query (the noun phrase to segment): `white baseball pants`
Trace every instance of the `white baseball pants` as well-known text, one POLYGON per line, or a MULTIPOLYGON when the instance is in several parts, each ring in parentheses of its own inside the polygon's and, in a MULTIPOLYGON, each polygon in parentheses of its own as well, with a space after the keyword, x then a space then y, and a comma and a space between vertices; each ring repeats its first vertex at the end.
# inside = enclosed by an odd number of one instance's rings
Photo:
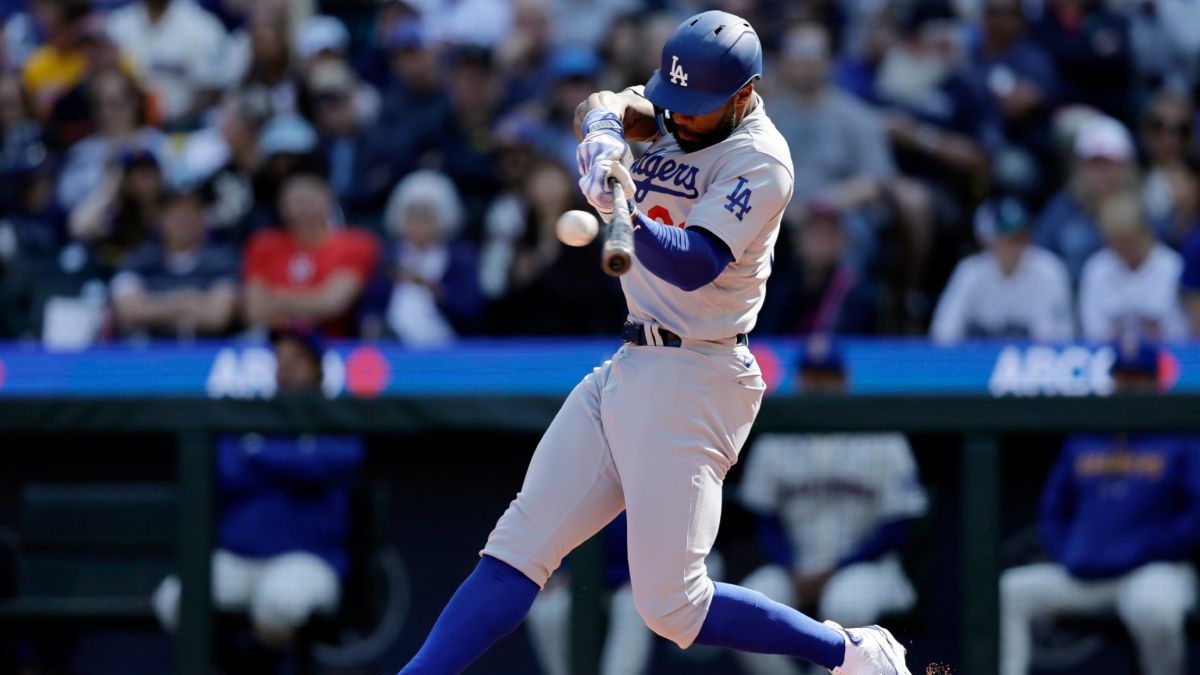
MULTIPOLYGON (((340 601, 340 582, 335 570, 322 559, 309 553, 297 552, 262 560, 242 557, 224 550, 217 550, 212 557, 212 592, 214 605, 222 611, 248 612, 258 638, 269 646, 282 646, 290 642, 296 629, 301 628, 315 613, 328 613, 336 610, 340 601)), ((179 578, 172 575, 164 579, 153 595, 153 607, 156 615, 167 630, 173 631, 177 625, 181 588, 179 578)))
MULTIPOLYGON (((862 562, 842 568, 831 577, 822 594, 817 615, 845 626, 862 626, 876 623, 883 614, 908 610, 916 603, 916 593, 896 558, 890 556, 877 561, 862 562)), ((778 565, 767 565, 756 570, 743 580, 742 586, 761 592, 771 599, 793 607, 797 605, 795 586, 788 570, 778 565)), ((748 675, 800 675, 807 668, 791 657, 779 655, 735 652, 734 657, 748 675)))
POLYGON ((1034 622, 1068 614, 1088 614, 1114 610, 1131 635, 1138 652, 1142 675, 1183 675, 1185 668, 1185 621, 1196 600, 1196 571, 1187 563, 1164 563, 1146 564, 1123 576, 1109 580, 1085 581, 1074 578, 1058 563, 1042 563, 1008 569, 1001 577, 1001 675, 1026 675, 1031 661, 1032 640, 1031 629, 1034 622))
POLYGON ((719 529, 723 478, 736 460, 759 408, 764 389, 760 371, 746 347, 685 340, 683 348, 625 345, 609 361, 594 370, 571 392, 536 448, 520 492, 500 519, 482 552, 510 564, 542 587, 565 555, 606 525, 624 508, 628 518, 628 551, 634 604, 643 621, 656 633, 686 648, 697 637, 714 593, 704 562, 719 529))

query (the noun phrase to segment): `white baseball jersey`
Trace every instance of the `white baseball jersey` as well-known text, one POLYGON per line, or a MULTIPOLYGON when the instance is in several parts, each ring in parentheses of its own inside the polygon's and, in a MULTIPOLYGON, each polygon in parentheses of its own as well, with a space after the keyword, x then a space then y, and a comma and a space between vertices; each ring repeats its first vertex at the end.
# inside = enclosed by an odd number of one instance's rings
POLYGON ((1111 340, 1128 328, 1133 327, 1167 340, 1179 340, 1187 337, 1187 327, 1178 292, 1183 263, 1180 255, 1162 243, 1156 243, 1150 254, 1137 269, 1130 269, 1111 249, 1102 249, 1089 258, 1083 268, 1079 292, 1079 309, 1083 337, 1090 340, 1111 340))
POLYGON ((937 305, 930 330, 930 336, 939 341, 957 341, 972 337, 1003 337, 1022 336, 1037 340, 1070 340, 1074 335, 1069 274, 1064 263, 1048 250, 1030 244, 1025 250, 1012 275, 1005 275, 995 255, 986 251, 971 256, 958 263, 937 305))
MULTIPOLYGON (((765 285, 771 269, 773 250, 784 210, 792 196, 794 175, 788 146, 766 114, 762 99, 755 94, 756 106, 725 140, 693 153, 684 153, 672 135, 659 136, 631 166, 637 208, 645 215, 668 225, 701 227, 715 235, 727 245, 735 258, 712 283, 693 291, 685 291, 653 275, 641 265, 634 265, 621 279, 631 319, 641 322, 656 322, 679 336, 695 340, 719 340, 752 330, 765 296, 765 285)), ((640 94, 640 86, 631 89, 640 94)))
POLYGON ((880 434, 765 434, 754 443, 740 488, 740 497, 746 508, 766 514, 778 514, 796 551, 796 567, 809 572, 826 569, 834 565, 864 537, 883 523, 923 515, 927 507, 926 495, 919 483, 915 463, 906 438, 899 433, 880 434))

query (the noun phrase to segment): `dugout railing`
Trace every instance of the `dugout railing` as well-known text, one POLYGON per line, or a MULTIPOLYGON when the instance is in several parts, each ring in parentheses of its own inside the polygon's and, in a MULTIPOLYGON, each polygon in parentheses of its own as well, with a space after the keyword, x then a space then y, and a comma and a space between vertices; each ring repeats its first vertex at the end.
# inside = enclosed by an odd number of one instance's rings
MULTIPOLYGON (((276 400, 152 399, 0 399, 0 432, 142 433, 171 435, 176 441, 178 493, 177 566, 183 585, 179 628, 174 645, 175 675, 199 675, 207 672, 212 642, 212 608, 209 599, 209 566, 215 509, 212 438, 222 432, 296 433, 317 432, 400 434, 454 430, 538 432, 549 424, 562 399, 556 396, 443 396, 418 398, 352 399, 289 398, 276 400)), ((757 431, 891 431, 958 435, 962 437, 961 504, 941 506, 961 509, 962 666, 970 675, 995 675, 998 656, 998 580, 1001 569, 1001 511, 1000 436, 1013 434, 1089 432, 1167 432, 1200 431, 1200 395, 1055 398, 994 398, 982 396, 871 396, 771 397, 765 401, 755 427, 757 431)), ((601 575, 596 544, 588 543, 576 564, 577 601, 573 610, 573 672, 593 674, 600 652, 599 585, 588 581, 601 575)))

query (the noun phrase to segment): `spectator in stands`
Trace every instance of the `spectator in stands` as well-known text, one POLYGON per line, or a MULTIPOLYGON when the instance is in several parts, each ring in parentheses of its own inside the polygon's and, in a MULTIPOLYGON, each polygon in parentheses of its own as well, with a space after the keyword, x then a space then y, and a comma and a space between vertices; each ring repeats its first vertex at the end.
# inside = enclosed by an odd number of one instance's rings
POLYGON ((1126 128, 1117 120, 1103 116, 1091 116, 1082 121, 1073 139, 1074 161, 1067 186, 1056 194, 1044 208, 1035 225, 1034 242, 1059 256, 1066 265, 1073 284, 1077 286, 1086 259, 1102 247, 1102 239, 1096 219, 1103 199, 1116 192, 1137 189, 1133 142, 1126 128))
MULTIPOLYGON (((551 30, 550 12, 552 3, 547 0, 513 0, 513 30, 506 35, 496 49, 497 59, 506 75, 505 85, 509 95, 516 100, 526 100, 541 96, 548 83, 548 74, 556 40, 570 48, 591 51, 589 47, 564 41, 560 32, 551 30)), ((577 21, 578 17, 573 17, 572 22, 577 21)))
POLYGON ((379 88, 387 87, 390 77, 389 52, 392 48, 387 45, 390 37, 399 26, 407 23, 420 24, 418 9, 403 0, 383 0, 375 13, 370 32, 361 40, 352 40, 354 69, 364 80, 379 88))
POLYGON ((579 47, 567 47, 556 50, 550 58, 543 73, 547 88, 541 95, 530 100, 500 120, 498 126, 503 127, 513 124, 524 125, 534 148, 544 155, 556 159, 572 171, 578 166, 575 150, 579 144, 574 132, 573 119, 576 106, 598 87, 596 79, 604 68, 599 56, 591 50, 579 47))
MULTIPOLYGON (((751 446, 739 492, 740 502, 756 516, 757 539, 767 564, 750 574, 741 584, 776 600, 846 625, 865 625, 877 622, 885 614, 906 611, 916 603, 916 592, 901 567, 898 550, 909 538, 913 522, 924 515, 928 504, 907 439, 899 433, 859 434, 768 434, 760 435, 751 446)), ((839 354, 822 338, 811 339, 798 368, 802 390, 817 382, 825 394, 845 388, 845 373, 839 354)), ((747 673, 784 675, 803 672, 797 664, 784 656, 740 653, 735 656, 747 673)))
POLYGON ((1100 227, 1105 241, 1105 248, 1093 255, 1084 266, 1079 291, 1079 312, 1083 337, 1093 340, 1111 340, 1129 331, 1165 340, 1182 339, 1187 331, 1179 300, 1179 284, 1182 267, 1180 255, 1156 239, 1145 219, 1140 202, 1134 192, 1112 195, 1103 202, 1099 216, 1100 227))
MULTIPOLYGON (((266 205, 256 201, 254 180, 264 161, 260 140, 272 113, 269 94, 262 86, 249 86, 229 92, 221 103, 214 126, 191 134, 181 153, 179 174, 182 183, 201 183, 212 200, 209 208, 209 221, 212 237, 227 242, 242 242, 254 228, 255 213, 263 211, 266 205)), ((272 220, 261 216, 258 220, 272 220)))
MULTIPOLYGON (((350 495, 365 452, 361 438, 344 436, 267 437, 249 434, 223 437, 218 441, 216 465, 218 493, 217 549, 212 558, 212 590, 214 606, 223 611, 248 612, 257 638, 270 647, 283 647, 313 615, 334 612, 340 603, 341 585, 349 567, 350 495)), ((277 361, 277 395, 310 395, 321 390, 323 345, 320 336, 302 324, 278 328, 271 334, 277 361)), ((170 575, 154 593, 154 611, 167 630, 173 630, 177 622, 181 588, 178 578, 170 575)), ((235 672, 273 672, 241 662, 235 672)))
POLYGON ((118 329, 125 334, 187 338, 227 334, 232 328, 236 313, 238 261, 235 251, 206 245, 206 205, 202 195, 194 190, 170 193, 164 199, 158 241, 146 244, 131 255, 111 282, 111 295, 118 329))
MULTIPOLYGON (((96 131, 95 111, 91 101, 96 82, 102 74, 112 71, 121 71, 132 77, 136 69, 132 61, 124 54, 113 40, 105 18, 99 14, 94 13, 82 19, 80 29, 80 41, 85 59, 85 70, 79 82, 56 98, 45 121, 45 141, 53 152, 62 152, 96 131)), ((147 122, 157 121, 158 102, 150 93, 143 93, 142 103, 147 122)))
POLYGON ((926 182, 933 191, 940 222, 951 224, 969 221, 963 216, 965 205, 959 194, 990 174, 989 153, 996 150, 1002 139, 1000 120, 991 98, 977 86, 966 65, 961 39, 961 27, 953 9, 946 0, 922 0, 913 5, 901 23, 902 38, 887 50, 874 81, 873 96, 887 109, 886 122, 901 171, 926 182))
POLYGON ((292 62, 288 39, 288 7, 280 3, 262 3, 248 7, 249 14, 244 32, 244 40, 246 52, 243 85, 257 84, 267 88, 271 93, 273 109, 280 115, 298 112, 297 99, 299 76, 292 62))
POLYGON ((41 138, 41 130, 33 114, 32 105, 17 73, 0 73, 0 213, 8 213, 10 209, 15 209, 23 197, 16 178, 25 174, 30 169, 45 160, 47 152, 41 138))
POLYGON ((340 66, 340 70, 351 75, 346 93, 349 110, 359 126, 368 127, 378 119, 380 111, 380 97, 378 91, 370 84, 359 79, 352 69, 350 59, 350 35, 344 24, 334 16, 317 15, 310 18, 302 25, 296 46, 301 80, 306 86, 301 89, 301 111, 308 117, 315 120, 313 108, 317 102, 305 99, 306 95, 319 95, 312 88, 314 77, 319 80, 321 76, 318 71, 327 74, 335 71, 331 66, 340 66))
POLYGON ((279 210, 284 227, 259 231, 249 240, 245 253, 243 275, 245 286, 243 301, 244 318, 247 324, 257 327, 269 326, 281 316, 318 323, 325 334, 334 337, 348 337, 357 334, 355 313, 364 290, 377 269, 380 253, 379 241, 369 232, 358 228, 336 226, 333 220, 335 202, 324 177, 311 173, 300 173, 285 180, 279 196, 279 210))
POLYGON ((1049 0, 1044 6, 1039 20, 1034 23, 1034 36, 1052 57, 1060 77, 1062 102, 1068 104, 1082 104, 1099 110, 1126 123, 1132 121, 1133 56, 1130 41, 1129 20, 1100 0, 1049 0))
POLYGON ((252 210, 241 236, 247 236, 264 227, 273 226, 281 221, 281 216, 278 212, 279 197, 283 183, 296 172, 311 172, 324 174, 326 168, 319 156, 319 139, 314 129, 299 115, 286 114, 274 116, 262 129, 258 138, 259 166, 253 177, 254 199, 252 210))
POLYGON ((1141 146, 1145 151, 1147 163, 1142 185, 1142 195, 1152 227, 1170 244, 1179 247, 1200 214, 1196 167, 1198 149, 1194 132, 1196 117, 1195 106, 1184 96, 1168 90, 1155 95, 1141 115, 1141 146))
POLYGON ((235 76, 228 61, 228 36, 217 18, 190 0, 137 0, 114 11, 109 19, 111 35, 121 49, 133 58, 146 78, 148 87, 160 97, 165 125, 178 129, 195 128, 199 115, 217 101, 219 89, 233 83, 235 76))
MULTIPOLYGON (((896 176, 895 166, 882 121, 873 110, 833 85, 829 79, 831 55, 828 31, 818 23, 803 23, 785 33, 780 56, 781 89, 770 98, 772 110, 779 120, 778 128, 788 143, 795 169, 794 195, 789 205, 789 220, 801 222, 812 202, 820 202, 841 212, 849 240, 844 250, 848 261, 857 270, 864 271, 874 259, 878 235, 886 217, 885 192, 896 176)), ((912 264, 920 266, 919 254, 912 264)))
POLYGON ((437 55, 420 20, 416 18, 408 18, 396 24, 383 37, 382 45, 386 51, 389 77, 383 96, 382 120, 397 132, 411 134, 427 126, 413 119, 428 120, 444 114, 449 102, 446 86, 441 77, 437 55))
POLYGON ((371 212, 378 214, 389 191, 401 176, 403 170, 411 167, 411 158, 403 155, 408 148, 393 139, 386 128, 368 128, 356 108, 355 102, 359 86, 358 79, 345 62, 338 60, 325 60, 313 64, 307 74, 304 99, 320 139, 322 155, 329 172, 330 184, 339 203, 351 214, 364 217, 371 212))
POLYGON ((72 209, 78 205, 102 182, 107 168, 125 153, 147 151, 153 154, 161 166, 167 155, 167 139, 159 130, 146 126, 146 114, 142 92, 135 81, 120 70, 98 74, 91 92, 91 103, 97 132, 70 147, 64 159, 56 192, 59 202, 64 208, 72 209))
POLYGON ((1167 89, 1182 92, 1189 92, 1200 73, 1200 41, 1192 27, 1200 25, 1200 5, 1186 0, 1162 0, 1154 2, 1127 3, 1120 7, 1130 22, 1130 38, 1135 74, 1134 100, 1140 108, 1153 92, 1167 89))
POLYGON ((100 264, 112 270, 123 264, 125 257, 152 237, 162 213, 163 199, 166 190, 162 167, 153 152, 137 148, 123 151, 111 162, 97 185, 70 213, 69 225, 71 237, 92 247, 100 264))
POLYGON ((91 10, 89 0, 31 0, 30 7, 45 41, 30 55, 23 68, 22 76, 25 87, 32 99, 39 117, 43 119, 48 115, 56 99, 78 83, 84 76, 86 61, 80 39, 80 29, 85 18, 91 10))
POLYGON ((299 60, 299 66, 302 71, 307 71, 316 61, 331 60, 344 61, 348 55, 351 39, 350 33, 343 22, 335 16, 317 15, 308 18, 301 26, 295 42, 295 54, 299 60))
MULTIPOLYGON (((1114 611, 1134 639, 1142 674, 1181 675, 1185 672, 1185 619, 1196 603, 1196 572, 1189 560, 1200 543, 1200 439, 1190 436, 1120 434, 1113 436, 1074 435, 1068 438, 1043 490, 1038 521, 1041 538, 1051 560, 1006 570, 1001 578, 1001 675, 1028 675, 1031 657, 1033 624, 1059 616, 1114 611)), ((1145 340, 1131 339, 1118 344, 1112 373, 1119 392, 1158 392, 1158 346, 1145 340)))
POLYGON ((406 344, 424 346, 444 344, 452 341, 458 334, 476 332, 482 319, 483 299, 479 284, 479 255, 474 245, 457 238, 463 219, 462 205, 453 183, 443 175, 432 171, 418 171, 407 176, 394 190, 387 204, 385 223, 394 240, 392 277, 393 285, 387 310, 387 325, 406 344))
POLYGON ((467 211, 467 231, 471 233, 473 223, 477 229, 487 205, 498 192, 500 187, 494 162, 491 135, 496 123, 505 110, 501 82, 490 52, 478 47, 460 47, 449 57, 452 63, 449 75, 450 108, 428 132, 433 153, 429 160, 436 162, 435 166, 448 175, 460 189, 467 211))
POLYGON ((1190 337, 1195 338, 1200 338, 1200 227, 1195 227, 1184 246, 1183 255, 1183 268, 1180 281, 1181 301, 1187 316, 1190 337))
POLYGON ((611 331, 625 314, 624 301, 614 280, 604 274, 596 263, 599 255, 599 240, 586 247, 568 247, 559 242, 555 233, 556 219, 567 210, 579 208, 575 175, 555 160, 541 158, 525 169, 519 193, 497 199, 489 210, 487 221, 487 237, 481 257, 481 285, 487 297, 494 301, 490 323, 492 331, 503 334, 540 335, 602 334, 611 331), (544 312, 544 307, 556 307, 554 312, 544 312))
POLYGON ((1004 176, 1014 187, 1039 195, 1046 189, 1041 187, 1053 170, 1050 115, 1059 90, 1058 76, 1049 54, 1028 35, 1024 4, 1019 0, 984 0, 983 5, 982 35, 972 55, 973 69, 976 77, 984 83, 1002 117, 1005 137, 1005 151, 1028 168, 1022 176, 1004 176))
POLYGON ((1066 268, 1057 256, 1030 243, 1030 218, 1022 205, 1013 198, 999 197, 987 201, 977 209, 974 222, 976 240, 984 250, 959 262, 938 303, 929 335, 937 341, 953 342, 969 338, 1002 337, 1064 342, 1075 336, 1070 283, 1066 268))
POLYGON ((818 334, 865 335, 876 333, 881 306, 871 283, 847 261, 846 251, 850 244, 841 213, 836 207, 820 202, 811 202, 803 219, 787 232, 791 250, 780 250, 768 285, 769 289, 755 329, 765 334, 806 335, 818 334))

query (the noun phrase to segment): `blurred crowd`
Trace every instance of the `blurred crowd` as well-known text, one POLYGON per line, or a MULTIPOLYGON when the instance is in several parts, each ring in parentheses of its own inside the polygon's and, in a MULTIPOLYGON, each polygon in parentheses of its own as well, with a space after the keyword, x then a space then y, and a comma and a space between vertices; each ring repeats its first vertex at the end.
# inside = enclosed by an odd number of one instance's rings
POLYGON ((1195 129, 1200 87, 1200 3, 1195 0, 718 0, 2 0, 0 12, 0 337, 74 348, 112 340, 259 335, 280 315, 313 322, 329 337, 394 338, 415 346, 446 344, 462 336, 608 334, 621 325, 625 310, 618 284, 600 272, 596 247, 566 248, 553 235, 558 214, 583 205, 576 184, 572 111, 590 92, 644 83, 658 63, 662 43, 681 18, 714 5, 750 19, 764 42, 766 68, 758 89, 794 155, 796 187, 780 239, 757 334, 929 335, 946 342, 981 336, 1107 340, 1127 331, 1169 341, 1200 335, 1200 150, 1195 129))

